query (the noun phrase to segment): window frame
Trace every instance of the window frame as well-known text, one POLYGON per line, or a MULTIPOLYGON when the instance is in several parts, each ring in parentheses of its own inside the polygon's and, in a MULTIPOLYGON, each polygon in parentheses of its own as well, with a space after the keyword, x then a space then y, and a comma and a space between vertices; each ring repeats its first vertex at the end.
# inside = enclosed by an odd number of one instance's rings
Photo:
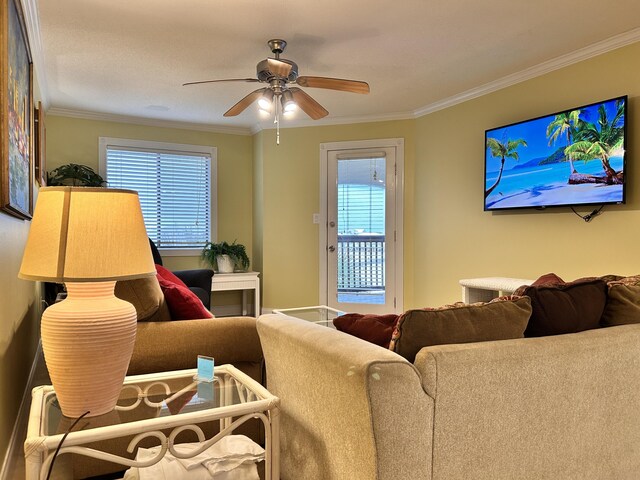
MULTIPOLYGON (((217 242, 217 232, 218 214, 217 207, 218 203, 217 194, 217 147, 212 146, 184 144, 142 140, 120 138, 112 137, 99 137, 99 156, 98 161, 99 173, 108 183, 107 172, 107 149, 109 146, 121 148, 133 148, 141 150, 156 151, 163 151, 173 153, 185 153, 209 156, 211 161, 210 170, 210 216, 211 220, 210 225, 210 237, 209 242, 217 242)), ((199 256, 201 252, 200 248, 177 249, 158 248, 163 256, 199 256)))

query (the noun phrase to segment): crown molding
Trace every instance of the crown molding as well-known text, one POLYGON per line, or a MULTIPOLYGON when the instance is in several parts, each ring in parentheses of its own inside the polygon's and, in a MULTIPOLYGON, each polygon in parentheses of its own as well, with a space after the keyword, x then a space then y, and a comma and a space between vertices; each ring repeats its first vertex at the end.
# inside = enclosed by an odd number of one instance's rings
POLYGON ((40 32, 38 7, 37 0, 21 0, 29 42, 34 70, 36 74, 40 95, 40 99, 45 109, 48 109, 49 105, 48 84, 47 80, 42 42, 40 32))
POLYGON ((186 129, 191 130, 225 134, 244 135, 252 135, 251 129, 243 127, 235 127, 176 121, 112 114, 60 108, 56 107, 52 107, 47 111, 47 115, 67 117, 100 121, 105 121, 166 128, 186 129))
POLYGON ((640 41, 640 27, 629 31, 561 56, 499 79, 423 107, 414 111, 414 116, 417 118, 493 92, 554 71, 591 58, 640 41))

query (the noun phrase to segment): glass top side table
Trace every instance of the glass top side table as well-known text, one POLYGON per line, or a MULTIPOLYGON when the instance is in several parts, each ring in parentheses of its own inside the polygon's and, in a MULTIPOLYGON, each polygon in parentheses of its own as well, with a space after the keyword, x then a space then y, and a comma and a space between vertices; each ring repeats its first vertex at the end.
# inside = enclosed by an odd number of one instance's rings
MULTIPOLYGON (((113 411, 101 416, 83 418, 83 430, 70 432, 58 454, 74 453, 127 466, 143 467, 152 465, 160 461, 167 451, 181 458, 190 458, 204 451, 250 418, 259 418, 265 426, 265 476, 269 479, 279 479, 279 399, 268 392, 262 385, 231 365, 215 366, 214 382, 202 382, 195 379, 196 369, 126 377, 117 406, 113 411), (156 457, 142 462, 85 447, 90 442, 133 436, 128 449, 134 451, 141 439, 151 437, 157 439, 161 447, 156 457), (175 452, 174 442, 179 433, 186 430, 195 432, 199 440, 199 446, 186 454, 175 452), (207 440, 199 424, 211 421, 220 421, 219 433, 207 440), (166 429, 173 429, 167 436, 166 429)), ((26 476, 27 480, 44 478, 59 442, 75 420, 62 415, 52 385, 33 388, 31 410, 25 447, 26 476)))
POLYGON ((333 324, 333 319, 346 313, 324 305, 317 306, 301 307, 296 308, 278 309, 274 309, 273 313, 286 315, 319 324, 331 328, 335 328, 333 324))

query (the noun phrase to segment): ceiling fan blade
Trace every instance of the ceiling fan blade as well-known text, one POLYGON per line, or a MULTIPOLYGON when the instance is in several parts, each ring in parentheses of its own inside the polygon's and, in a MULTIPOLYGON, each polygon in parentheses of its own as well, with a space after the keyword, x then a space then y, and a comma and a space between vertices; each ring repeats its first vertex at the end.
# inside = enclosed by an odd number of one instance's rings
POLYGON ((363 94, 368 94, 370 91, 368 83, 361 81, 350 80, 326 77, 301 76, 296 79, 297 84, 303 87, 321 88, 363 94))
POLYGON ((259 82, 259 80, 254 78, 245 78, 241 79, 232 79, 210 80, 206 81, 188 82, 183 84, 183 87, 184 86, 209 83, 226 82, 259 82))
POLYGON ((284 78, 288 77, 291 72, 292 68, 290 64, 277 59, 271 58, 267 59, 269 69, 272 73, 276 75, 284 78))
POLYGON ((292 87, 288 89, 291 92, 296 103, 305 113, 315 120, 325 117, 329 112, 304 91, 296 87, 292 87))
POLYGON ((235 116, 243 112, 247 107, 261 96, 268 88, 266 87, 254 91, 250 93, 243 98, 233 106, 226 112, 224 114, 225 117, 235 116))

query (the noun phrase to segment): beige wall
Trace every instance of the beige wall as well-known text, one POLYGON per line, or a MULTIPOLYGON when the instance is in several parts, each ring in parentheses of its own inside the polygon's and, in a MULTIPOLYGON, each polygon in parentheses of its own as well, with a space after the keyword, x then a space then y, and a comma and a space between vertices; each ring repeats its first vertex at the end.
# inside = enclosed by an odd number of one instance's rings
MULTIPOLYGON (((262 237, 253 241, 262 244, 262 271, 265 285, 263 307, 272 308, 317 304, 318 300, 318 226, 311 223, 311 214, 319 211, 319 144, 325 142, 397 137, 405 137, 404 308, 438 305, 459 300, 461 295, 458 279, 482 276, 505 276, 533 278, 552 270, 568 280, 582 276, 612 273, 631 274, 640 272, 640 257, 634 254, 638 239, 640 175, 634 165, 639 161, 635 149, 640 133, 638 96, 640 92, 640 44, 636 44, 414 120, 282 130, 280 145, 276 147, 273 130, 262 131, 253 161, 262 165, 262 237), (625 206, 607 206, 602 214, 587 225, 567 208, 495 213, 483 212, 483 141, 487 129, 624 94, 629 94, 629 115, 631 128, 628 132, 629 166, 627 176, 630 186, 625 206)), ((580 209, 586 214, 592 209, 580 209)))
POLYGON ((13 428, 35 354, 39 337, 39 315, 40 311, 39 300, 36 295, 38 288, 35 282, 21 280, 17 277, 28 232, 30 222, 16 219, 0 212, 0 372, 0 462, 4 457, 13 428))
MULTIPOLYGON (((415 248, 414 306, 434 305, 460 299, 458 279, 481 276, 506 276, 532 279, 551 270, 567 280, 583 276, 613 273, 636 274, 640 272, 640 257, 637 253, 640 228, 640 141, 640 47, 639 43, 418 119, 416 136, 414 244, 415 248), (625 94, 629 94, 628 168, 625 174, 629 186, 626 205, 605 207, 602 214, 587 224, 566 208, 496 213, 483 212, 483 143, 486 129, 625 94)), ((589 213, 593 209, 581 208, 582 213, 589 213)))

